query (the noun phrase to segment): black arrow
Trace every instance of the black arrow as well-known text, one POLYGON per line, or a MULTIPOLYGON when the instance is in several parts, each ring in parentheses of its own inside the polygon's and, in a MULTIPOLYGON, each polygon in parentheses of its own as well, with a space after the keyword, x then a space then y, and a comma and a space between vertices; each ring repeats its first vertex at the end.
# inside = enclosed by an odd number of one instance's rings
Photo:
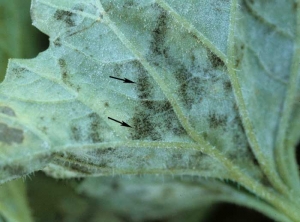
POLYGON ((111 76, 108 77, 115 79, 120 80, 121 80, 125 83, 136 83, 126 78, 123 79, 111 76))
POLYGON ((110 117, 108 117, 108 119, 112 120, 121 124, 121 126, 129 127, 133 128, 132 127, 123 121, 122 122, 117 120, 110 117))

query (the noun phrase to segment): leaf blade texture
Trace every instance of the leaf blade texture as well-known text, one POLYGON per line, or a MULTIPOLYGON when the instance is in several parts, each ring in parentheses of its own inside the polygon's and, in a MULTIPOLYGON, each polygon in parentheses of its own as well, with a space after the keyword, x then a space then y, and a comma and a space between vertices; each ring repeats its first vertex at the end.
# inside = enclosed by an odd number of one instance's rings
POLYGON ((5 136, 0 137, 3 147, 1 153, 1 182, 43 168, 49 175, 66 178, 70 177, 124 174, 152 174, 193 175, 235 180, 240 182, 248 188, 256 186, 239 178, 242 174, 265 186, 273 186, 288 195, 288 186, 296 186, 299 178, 292 178, 285 172, 296 166, 294 153, 290 151, 289 160, 277 156, 285 153, 287 131, 291 137, 291 150, 299 138, 298 126, 299 84, 299 70, 297 65, 296 12, 291 1, 285 4, 275 1, 269 4, 249 1, 240 1, 223 2, 219 1, 199 2, 188 1, 184 4, 179 1, 80 1, 34 0, 32 6, 33 24, 50 37, 50 48, 33 60, 10 60, 7 76, 0 89, 2 116, 0 128, 5 136), (136 86, 131 86, 112 80, 109 76, 132 79, 136 86), (110 116, 130 124, 133 128, 126 129, 106 118, 110 116), (286 11, 285 16, 272 20, 278 10, 286 11), (270 13, 264 11, 265 7, 271 7, 270 13), (296 80, 289 83, 291 75, 296 80))

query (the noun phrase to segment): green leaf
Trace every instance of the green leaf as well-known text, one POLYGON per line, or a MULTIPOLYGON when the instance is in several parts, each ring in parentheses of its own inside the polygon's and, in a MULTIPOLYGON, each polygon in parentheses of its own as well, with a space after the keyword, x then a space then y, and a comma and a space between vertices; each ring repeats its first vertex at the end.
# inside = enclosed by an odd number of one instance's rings
POLYGON ((217 181, 185 176, 180 178, 167 176, 161 177, 157 176, 155 177, 149 176, 135 177, 130 176, 124 177, 109 177, 87 178, 77 188, 79 194, 84 195, 97 200, 98 205, 98 209, 106 210, 109 212, 115 212, 116 215, 122 215, 135 221, 147 221, 162 218, 175 218, 167 221, 203 221, 199 218, 205 218, 209 213, 208 209, 217 201, 228 202, 243 205, 255 209, 264 213, 270 217, 282 221, 290 221, 288 218, 275 211, 265 203, 242 190, 237 190, 227 184, 217 181), (188 212, 189 216, 184 213, 188 212))
MULTIPOLYGON (((79 153, 66 153, 54 156, 46 172, 55 171, 58 167, 70 168, 57 173, 67 173, 74 176, 120 173, 154 172, 160 173, 173 171, 180 174, 187 170, 196 175, 213 175, 219 177, 229 177, 228 171, 210 156, 203 153, 204 145, 213 150, 213 145, 231 157, 251 174, 261 177, 260 171, 256 166, 243 131, 224 64, 216 55, 199 42, 199 38, 187 35, 187 30, 177 21, 166 17, 167 11, 159 5, 151 2, 139 3, 134 7, 124 5, 122 13, 128 16, 121 17, 121 7, 112 8, 108 18, 116 21, 101 19, 101 9, 99 5, 74 3, 66 9, 68 2, 34 1, 32 11, 34 25, 50 36, 51 47, 33 60, 12 60, 9 65, 8 77, 1 87, 2 102, 6 104, 5 108, 11 109, 15 116, 4 115, 3 132, 14 136, 3 141, 6 155, 18 159, 18 164, 23 166, 26 173, 26 167, 41 168, 54 151, 68 151, 80 148, 79 153), (109 78, 110 75, 132 79, 137 83, 132 87, 109 78), (133 128, 124 128, 107 118, 109 116, 129 123, 133 128), (170 59, 164 59, 158 48, 168 48, 168 44, 174 47, 167 52, 170 59), (194 134, 200 138, 206 138, 212 145, 205 142, 193 141, 194 134), (164 35, 174 36, 167 41, 163 42, 164 35), (194 58, 195 70, 188 70, 194 58), (187 51, 192 55, 181 61, 187 51), (86 155, 82 155, 85 148, 91 150, 86 155), (138 14, 134 10, 139 10, 142 14, 138 14), (24 166, 28 161, 32 163, 24 166), (137 31, 132 31, 135 26, 137 31)), ((6 165, 13 165, 7 157, 6 165)))
POLYGON ((297 210, 300 195, 299 176, 293 147, 299 139, 299 83, 300 27, 299 4, 289 1, 256 2, 250 1, 180 1, 176 0, 138 1, 83 1, 33 0, 32 13, 33 24, 50 37, 50 48, 31 60, 10 60, 7 75, 0 88, 0 173, 0 181, 3 182, 40 169, 52 176, 61 178, 110 175, 139 174, 162 174, 198 176, 227 179, 237 182, 262 199, 283 216, 295 221, 299 216, 297 210), (135 84, 125 84, 109 77, 111 76, 133 80, 135 84), (128 123, 132 128, 123 127, 107 117, 128 123))

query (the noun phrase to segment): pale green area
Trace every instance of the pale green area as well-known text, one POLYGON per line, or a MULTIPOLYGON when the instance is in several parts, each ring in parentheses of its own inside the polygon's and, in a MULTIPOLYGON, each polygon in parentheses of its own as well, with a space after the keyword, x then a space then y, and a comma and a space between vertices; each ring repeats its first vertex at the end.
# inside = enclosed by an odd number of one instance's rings
MULTIPOLYGON (((276 220, 283 221, 299 221, 300 183, 294 147, 300 136, 299 100, 300 14, 300 3, 276 0, 262 3, 250 1, 181 1, 177 0, 131 1, 34 0, 32 8, 33 24, 50 37, 50 48, 31 60, 14 59, 9 62, 6 80, 0 86, 0 146, 0 183, 42 169, 49 175, 58 178, 67 178, 93 176, 135 175, 190 176, 234 181, 249 191, 251 195, 236 188, 230 188, 230 196, 225 183, 213 182, 205 187, 202 180, 196 181, 195 192, 188 193, 185 201, 178 203, 178 192, 190 189, 186 183, 170 179, 171 195, 168 203, 160 193, 166 186, 150 177, 140 178, 142 188, 137 202, 127 203, 128 189, 137 190, 135 179, 129 180, 123 179, 120 183, 125 187, 120 196, 114 196, 109 184, 107 194, 99 193, 98 186, 105 184, 105 179, 98 178, 86 180, 79 189, 92 197, 114 197, 112 202, 124 201, 131 209, 146 201, 142 198, 150 197, 145 211, 150 212, 152 204, 158 203, 170 212, 202 205, 202 199, 189 200, 191 196, 199 196, 214 186, 213 194, 207 196, 214 201, 223 199, 257 209, 276 220), (132 79, 136 84, 128 84, 109 78, 109 76, 132 79), (122 127, 106 117, 111 117, 128 123, 132 128, 122 127)), ((130 213, 136 216, 146 216, 142 210, 130 213)), ((151 215, 159 216, 161 212, 154 210, 151 215)), ((112 206, 119 211, 124 209, 112 206)))

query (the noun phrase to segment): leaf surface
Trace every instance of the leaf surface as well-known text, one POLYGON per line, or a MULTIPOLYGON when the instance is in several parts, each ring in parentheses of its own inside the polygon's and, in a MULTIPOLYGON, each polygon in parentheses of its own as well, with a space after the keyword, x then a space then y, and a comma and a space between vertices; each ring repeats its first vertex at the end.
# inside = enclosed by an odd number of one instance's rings
POLYGON ((235 180, 254 189, 257 185, 249 184, 245 178, 254 178, 257 183, 272 186, 286 194, 289 187, 297 187, 299 181, 294 152, 286 155, 285 147, 289 145, 291 150, 299 138, 299 84, 299 36, 296 27, 297 19, 296 6, 290 1, 283 3, 276 1, 265 3, 249 1, 209 1, 204 2, 160 0, 154 1, 83 1, 33 0, 32 13, 33 24, 50 37, 50 48, 33 60, 10 60, 7 76, 0 89, 0 136, 1 150, 0 154, 1 182, 41 169, 55 177, 73 177, 124 174, 155 174, 194 175, 235 180), (108 76, 131 79, 135 84, 125 84, 108 76), (123 127, 107 117, 128 123, 132 128, 123 127), (293 179, 287 172, 293 167, 293 179), (276 17, 278 10, 282 13, 283 17, 276 17))
POLYGON ((194 131, 200 136, 205 137, 212 144, 235 158, 240 163, 252 163, 248 154, 247 143, 235 105, 230 85, 223 62, 184 27, 178 22, 167 16, 167 11, 156 2, 137 2, 132 6, 126 2, 115 4, 103 1, 103 7, 96 2, 91 2, 84 4, 77 2, 72 3, 52 1, 34 1, 32 12, 34 24, 50 36, 51 44, 50 48, 33 60, 14 60, 10 62, 8 75, 1 89, 2 100, 6 104, 3 109, 11 109, 15 116, 6 116, 8 121, 2 124, 3 132, 15 136, 1 141, 6 145, 4 154, 16 158, 22 158, 25 154, 30 159, 38 159, 36 168, 41 168, 41 164, 45 162, 39 155, 49 155, 55 151, 68 150, 93 146, 94 150, 86 152, 82 149, 75 153, 57 154, 47 169, 48 173, 69 165, 71 169, 66 170, 72 175, 92 174, 111 174, 113 169, 116 173, 163 172, 190 170, 197 174, 201 172, 224 177, 227 173, 219 163, 213 161, 211 157, 195 149, 195 144, 182 125, 182 121, 193 123, 194 131), (137 82, 133 87, 111 79, 109 75, 129 78, 137 82), (132 128, 126 129, 109 120, 109 116, 127 122, 132 128), (103 10, 109 11, 105 18, 103 10), (225 135, 219 137, 220 132, 225 135))

